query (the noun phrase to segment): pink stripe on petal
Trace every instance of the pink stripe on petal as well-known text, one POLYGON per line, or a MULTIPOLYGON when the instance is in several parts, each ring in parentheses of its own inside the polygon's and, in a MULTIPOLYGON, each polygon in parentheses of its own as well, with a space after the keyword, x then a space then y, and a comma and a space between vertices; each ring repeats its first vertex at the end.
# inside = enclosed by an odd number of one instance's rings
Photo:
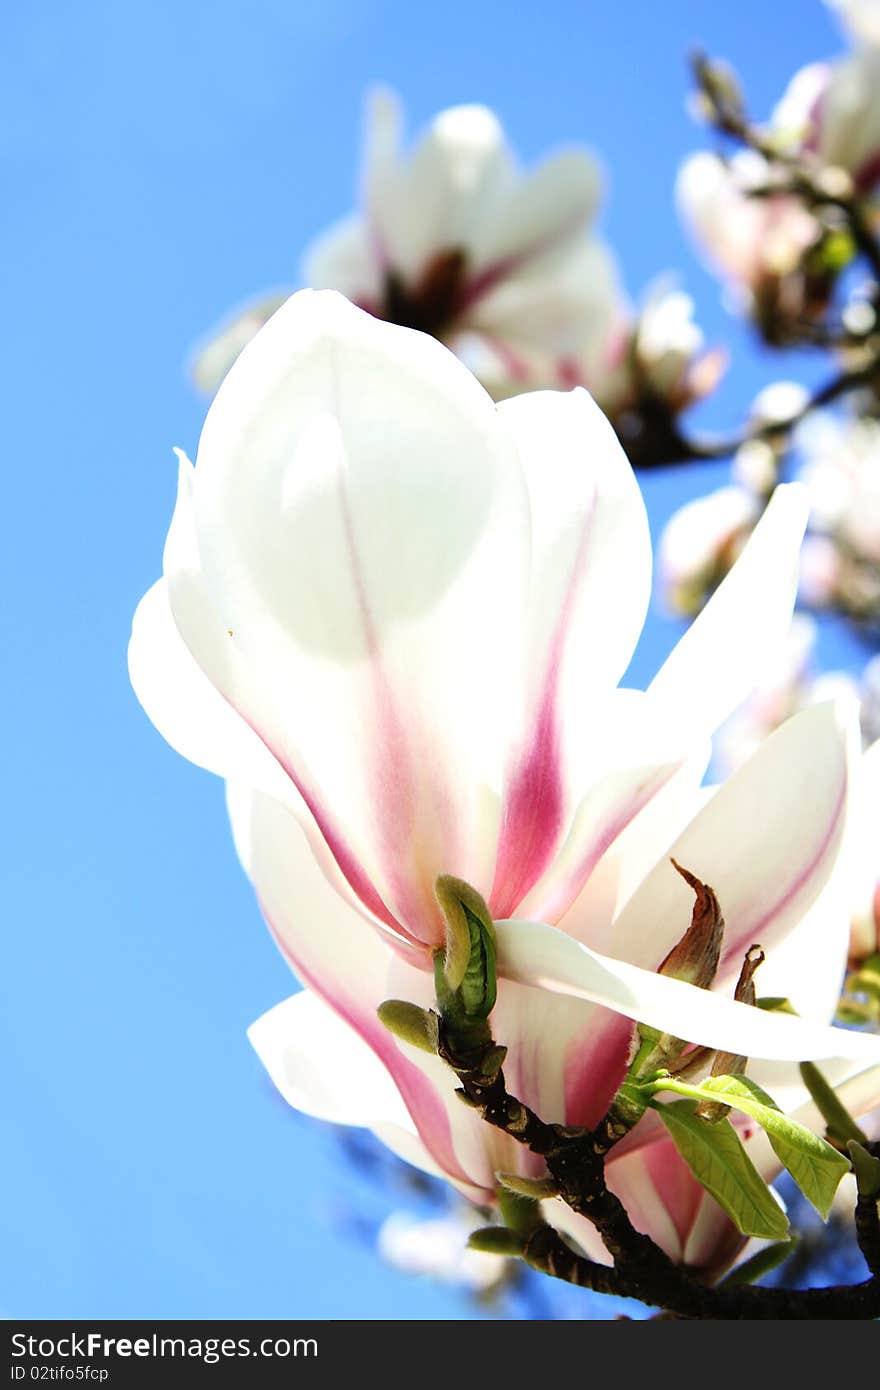
POLYGON ((779 896, 768 906, 760 910, 760 899, 754 903, 751 910, 757 910, 753 919, 748 908, 739 915, 746 918, 745 924, 738 924, 735 934, 728 931, 725 935, 725 943, 719 967, 719 979, 726 970, 739 970, 744 953, 753 944, 772 945, 774 940, 773 929, 774 922, 797 898, 809 884, 810 880, 821 867, 840 830, 841 820, 847 800, 848 780, 845 772, 824 836, 811 857, 779 896))
POLYGON ((657 769, 636 788, 628 791, 621 805, 613 809, 604 823, 589 841, 574 865, 558 880, 550 880, 546 898, 539 893, 529 906, 530 914, 542 921, 556 924, 573 905, 602 858, 635 817, 667 783, 677 769, 677 765, 665 765, 657 769))
POLYGON ((657 1193, 679 1236, 683 1252, 704 1198, 704 1189, 697 1183, 671 1142, 651 1145, 644 1150, 642 1159, 657 1193))
POLYGON ((625 1074, 633 1029, 632 1021, 606 1010, 601 1010, 599 1018, 590 1021, 581 1036, 574 1039, 569 1046, 565 1066, 565 1124, 592 1128, 603 1117, 625 1074))
POLYGON ((494 882, 490 899, 490 908, 495 918, 510 917, 549 863, 557 844, 563 820, 563 796, 556 715, 556 697, 555 678, 548 681, 535 726, 533 739, 510 783, 503 816, 494 882))
POLYGON ((449 1176, 469 1186, 474 1187, 472 1179, 461 1169, 454 1151, 450 1122, 441 1098, 426 1076, 404 1056, 389 1032, 383 1027, 374 1013, 365 1013, 352 1004, 345 996, 328 992, 319 976, 305 968, 277 930, 262 905, 261 909, 272 936, 283 955, 302 983, 314 992, 368 1044, 389 1072, 398 1088, 419 1135, 432 1157, 449 1176))
POLYGON ((585 515, 555 634, 550 645, 544 684, 529 742, 511 778, 505 800, 490 908, 496 918, 510 917, 550 863, 562 832, 566 807, 561 763, 558 706, 560 673, 569 625, 588 551, 594 513, 594 504, 585 515))

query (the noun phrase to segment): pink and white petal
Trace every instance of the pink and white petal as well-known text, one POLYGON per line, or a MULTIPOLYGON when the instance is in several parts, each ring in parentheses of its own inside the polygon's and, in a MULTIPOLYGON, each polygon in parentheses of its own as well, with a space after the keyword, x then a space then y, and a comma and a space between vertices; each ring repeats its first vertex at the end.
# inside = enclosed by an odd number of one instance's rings
POLYGON ((303 260, 303 277, 306 285, 317 290, 327 289, 340 291, 353 302, 373 311, 378 309, 383 293, 382 272, 375 249, 370 243, 366 224, 356 215, 337 223, 306 250, 303 260))
POLYGON ((507 194, 490 207, 475 228, 469 244, 469 264, 475 271, 485 273, 495 270, 512 270, 541 256, 568 246, 585 232, 598 203, 601 181, 599 170, 594 160, 582 150, 566 150, 554 155, 510 188, 507 194))
POLYGON ((280 1094, 293 1108, 321 1120, 338 1124, 370 1128, 383 1143, 407 1162, 436 1177, 447 1177, 423 1145, 389 1072, 359 1036, 316 995, 307 989, 270 1009, 248 1029, 248 1037, 280 1094))
MULTIPOLYGON (((517 915, 559 924, 586 890, 591 902, 595 902, 587 887, 600 865, 633 820, 663 793, 668 784, 679 776, 696 790, 696 779, 708 760, 708 745, 701 756, 688 756, 694 746, 688 732, 650 703, 642 692, 618 690, 603 712, 599 699, 591 701, 593 718, 569 725, 574 734, 562 758, 567 774, 562 785, 570 797, 585 787, 566 832, 542 874, 516 908, 517 915)), ((602 944, 591 934, 589 944, 602 944)), ((603 888, 598 897, 606 901, 607 893, 603 888)), ((669 814, 673 807, 667 800, 666 809, 669 814)), ((602 930, 596 922, 592 930, 602 930)))
MULTIPOLYGON (((496 842, 499 791, 518 691, 508 675, 521 647, 522 592, 528 561, 528 508, 518 460, 489 397, 451 353, 427 336, 377 321, 334 294, 305 292, 291 299, 236 363, 207 415, 192 494, 202 578, 244 678, 241 688, 224 692, 266 740, 322 824, 334 807, 337 831, 394 918, 415 938, 434 943, 443 934, 432 886, 438 872, 452 872, 483 888, 490 880, 496 842)), ((205 651, 194 625, 183 634, 199 662, 219 685, 217 644, 205 651)))
POLYGON ((317 995, 306 989, 273 1007, 248 1028, 248 1038, 281 1095, 294 1108, 319 1119, 345 1125, 374 1128, 388 1123, 413 1133, 414 1125, 389 1071, 360 1036, 317 995))
MULTIPOLYGON (((451 1179, 470 1188, 493 1188, 495 1168, 488 1127, 455 1097, 456 1077, 440 1059, 398 1043, 379 1021, 375 1010, 387 998, 401 998, 427 1006, 433 1001, 433 978, 430 969, 410 965, 329 883, 311 852, 296 818, 280 804, 258 793, 249 798, 243 788, 229 804, 236 819, 235 838, 271 932, 283 955, 302 982, 370 1048, 396 1085, 415 1127, 432 1158, 451 1179)), ((382 1111, 376 1121, 383 1124, 389 1116, 382 1111)))
POLYGON ((548 1122, 582 1126, 594 1125, 602 1118, 625 1073, 632 1028, 630 1021, 581 999, 567 998, 501 978, 493 1018, 493 1032, 498 1041, 509 1048, 504 1070, 509 1089, 548 1122))
MULTIPOLYGON (((465 300, 464 315, 468 328, 505 347, 509 355, 528 361, 536 352, 553 358, 568 357, 580 360, 582 355, 595 359, 597 339, 610 347, 620 324, 622 297, 616 263, 608 249, 595 237, 576 246, 560 248, 493 282, 474 280, 465 300)), ((556 372, 545 372, 544 381, 562 380, 556 363, 556 372)))
POLYGON ((751 1057, 795 1061, 840 1057, 868 1063, 880 1061, 880 1038, 791 1016, 766 1012, 593 951, 551 926, 536 922, 504 921, 496 923, 499 976, 597 1003, 620 1014, 676 1036, 684 1036, 695 1043, 751 1057))
POLYGON ((649 596, 651 552, 645 509, 632 470, 607 420, 585 391, 566 394, 542 392, 502 402, 497 413, 518 448, 529 491, 532 521, 532 566, 526 613, 525 678, 527 693, 524 721, 508 772, 503 827, 491 904, 497 915, 510 915, 548 867, 589 784, 591 761, 577 746, 587 741, 595 751, 594 724, 583 711, 607 702, 631 656, 643 622, 649 596))
POLYGON ((408 281, 413 282, 436 255, 456 249, 466 250, 476 229, 509 188, 513 178, 512 163, 499 122, 487 107, 472 105, 449 108, 436 116, 406 162, 400 161, 394 169, 384 164, 381 177, 372 176, 370 207, 372 226, 389 264, 408 281))
MULTIPOLYGON (((718 987, 732 974, 734 981, 749 945, 760 944, 768 955, 803 923, 805 937, 815 949, 806 959, 791 954, 786 962, 793 970, 787 992, 795 993, 802 971, 826 971, 840 981, 846 950, 847 921, 830 913, 816 924, 803 920, 832 876, 843 840, 857 733, 857 709, 848 700, 813 706, 794 716, 767 738, 748 762, 720 787, 672 846, 669 855, 710 885, 718 896, 726 923, 718 987)), ((623 909, 615 924, 611 950, 633 963, 655 969, 682 934, 690 920, 694 893, 666 859, 658 863, 623 909)))
POLYGON ((729 574, 671 653, 649 687, 649 695, 688 721, 695 735, 713 733, 758 685, 789 631, 798 575, 798 554, 808 515, 807 493, 799 483, 778 486, 767 509, 729 574))

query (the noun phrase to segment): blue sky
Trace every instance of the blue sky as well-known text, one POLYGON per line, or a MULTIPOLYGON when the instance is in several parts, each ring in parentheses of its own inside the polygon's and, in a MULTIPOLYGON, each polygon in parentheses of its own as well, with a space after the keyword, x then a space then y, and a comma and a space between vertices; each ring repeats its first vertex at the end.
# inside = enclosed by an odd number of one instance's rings
MULTIPOLYGON (((342 1164, 332 1137, 290 1113, 273 1093, 244 1037, 247 1024, 290 991, 290 976, 265 933, 231 848, 219 784, 173 755, 147 722, 128 688, 124 652, 134 603, 157 574, 175 486, 174 444, 194 452, 204 408, 182 370, 191 344, 244 294, 295 281, 304 243, 351 205, 363 92, 378 79, 399 89, 414 128, 443 105, 480 99, 496 107, 525 161, 560 143, 584 141, 601 153, 610 186, 601 225, 617 249, 631 293, 668 268, 679 270, 711 339, 732 338, 714 283, 698 267, 677 224, 670 191, 677 163, 701 138, 685 112, 685 54, 697 41, 733 60, 747 76, 756 111, 766 111, 796 66, 839 49, 839 33, 819 0, 641 3, 446 3, 151 0, 151 4, 53 0, 8 11, 0 67, 0 158, 3 170, 5 513, 3 563, 5 940, 0 1033, 7 1127, 0 1155, 0 1315, 19 1317, 467 1317, 473 1312, 458 1294, 390 1272, 345 1228, 345 1211, 377 1200, 342 1164)), ((703 412, 706 424, 729 425, 776 367, 733 330, 740 355, 725 387, 703 412)), ((654 528, 683 497, 714 485, 723 468, 645 483, 654 528)), ((655 615, 633 667, 637 680, 648 676, 676 634, 655 615)), ((855 659, 852 641, 828 650, 855 659)))

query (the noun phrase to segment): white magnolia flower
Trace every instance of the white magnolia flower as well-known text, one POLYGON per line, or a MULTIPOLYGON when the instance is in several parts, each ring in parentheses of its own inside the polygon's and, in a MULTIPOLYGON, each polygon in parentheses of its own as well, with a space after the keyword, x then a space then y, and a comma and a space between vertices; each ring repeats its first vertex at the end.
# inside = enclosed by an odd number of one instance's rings
POLYGON ((842 22, 855 40, 874 45, 880 45, 880 0, 826 0, 830 7, 838 12, 842 22))
POLYGON ((832 63, 812 63, 795 74, 771 118, 771 129, 779 140, 790 148, 816 155, 823 164, 846 170, 857 192, 865 193, 873 189, 880 177, 880 48, 866 45, 832 63))
POLYGON ((728 572, 751 534, 761 513, 761 504, 753 492, 737 484, 732 484, 688 502, 674 514, 664 529, 659 547, 659 562, 664 600, 671 611, 690 617, 700 611, 706 600, 728 572))
POLYGON ((800 474, 809 491, 812 529, 833 539, 844 552, 874 565, 880 566, 880 423, 870 419, 842 418, 826 413, 809 419, 798 431, 798 442, 804 461, 800 474))
POLYGON ((399 1045, 377 1020, 376 1006, 389 996, 431 1002, 433 953, 446 936, 433 884, 445 872, 474 884, 499 920, 497 1034, 510 1048, 509 1082, 547 1118, 584 1123, 600 1116, 623 1073, 633 1018, 708 1046, 757 1058, 846 1057, 865 1064, 878 1060, 878 1040, 827 1026, 846 956, 846 919, 808 912, 828 884, 843 835, 854 720, 831 704, 809 710, 777 733, 707 805, 698 790, 709 734, 746 696, 789 624, 805 508, 798 488, 780 488, 736 565, 645 692, 616 689, 641 629, 650 590, 650 546, 644 503, 612 429, 584 392, 528 394, 496 406, 460 361, 433 338, 376 320, 337 295, 302 292, 279 310, 232 367, 205 420, 195 469, 182 456, 178 502, 164 552, 164 576, 138 605, 129 656, 133 687, 156 725, 184 756, 228 778, 235 840, 277 943, 307 989, 258 1024, 252 1039, 286 1096, 307 1111, 371 1126, 397 1150, 483 1200, 494 1190, 494 1170, 522 1166, 454 1096, 453 1076, 438 1059, 399 1045), (666 860, 669 852, 717 890, 728 926, 717 990, 702 990, 655 972, 689 920, 693 896, 666 860), (767 970, 765 985, 793 996, 802 1018, 755 1010, 728 997, 746 949, 758 939, 769 955, 803 949, 810 969, 767 970))
MULTIPOLYGON (((596 374, 613 348, 619 294, 613 258, 597 238, 587 235, 599 196, 599 173, 591 157, 579 149, 563 150, 527 174, 518 168, 496 116, 483 105, 456 106, 438 114, 411 152, 403 151, 401 111, 393 94, 379 90, 369 102, 359 210, 322 236, 305 254, 304 283, 318 289, 336 289, 377 317, 427 332, 454 347, 495 395, 510 395, 543 381, 556 358, 583 354, 596 374)), ((271 311, 269 299, 232 320, 196 359, 196 377, 207 387, 218 385, 231 353, 261 325, 254 320, 271 311)))
POLYGON ((676 198, 680 213, 711 268, 724 277, 734 294, 751 311, 767 301, 778 302, 780 308, 791 313, 801 310, 805 287, 791 279, 807 250, 818 240, 817 222, 798 200, 782 192, 755 198, 752 191, 772 186, 772 172, 761 156, 745 149, 726 162, 714 154, 702 151, 689 157, 681 167, 676 184, 676 198))

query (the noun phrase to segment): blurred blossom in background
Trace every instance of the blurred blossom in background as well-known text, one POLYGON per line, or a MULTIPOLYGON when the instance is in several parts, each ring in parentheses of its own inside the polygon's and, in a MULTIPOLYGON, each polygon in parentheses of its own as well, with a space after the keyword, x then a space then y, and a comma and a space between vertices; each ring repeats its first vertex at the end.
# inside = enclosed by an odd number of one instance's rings
MULTIPOLYGON (((741 190, 765 174, 752 158, 721 165, 693 115, 685 56, 698 44, 729 57, 783 145, 821 152, 864 191, 880 181, 880 6, 861 0, 770 7, 758 0, 722 7, 545 3, 538 13, 450 2, 437 12, 391 0, 318 5, 84 1, 73 10, 56 1, 9 15, 0 68, 0 147, 8 205, 4 225, 8 475, 5 611, 7 946, 0 1021, 12 1139, 2 1154, 0 1308, 10 1317, 610 1317, 617 1307, 573 1289, 519 1286, 488 1257, 465 1254, 467 1215, 398 1165, 289 1110, 265 1076, 244 1029, 290 986, 231 850, 220 785, 194 772, 155 736, 129 690, 124 655, 131 609, 151 579, 173 503, 176 444, 194 451, 208 396, 261 322, 301 283, 335 285, 381 316, 402 317, 447 339, 498 398, 530 386, 588 385, 634 450, 685 411, 690 427, 725 433, 751 411, 792 419, 826 367, 803 342, 774 359, 760 339, 770 319, 816 321, 837 285, 840 238, 781 194, 747 203, 741 190), (430 213, 456 141, 472 150, 471 183, 452 200, 459 220, 440 227, 430 213), (761 394, 781 376, 796 384, 788 396, 761 394)), ((799 427, 787 469, 808 479, 814 510, 801 584, 809 606, 761 691, 724 731, 715 754, 719 773, 734 767, 775 723, 833 686, 860 694, 865 746, 880 737, 880 678, 868 613, 879 590, 878 424, 834 410, 799 427), (845 626, 830 610, 842 594, 854 621, 845 626)), ((643 685, 738 554, 784 465, 772 437, 726 461, 640 475, 659 558, 654 607, 627 680, 643 685)), ((876 929, 876 880, 868 849, 853 931, 854 955, 876 929)), ((857 284, 847 285, 851 324, 865 319, 857 284)))

